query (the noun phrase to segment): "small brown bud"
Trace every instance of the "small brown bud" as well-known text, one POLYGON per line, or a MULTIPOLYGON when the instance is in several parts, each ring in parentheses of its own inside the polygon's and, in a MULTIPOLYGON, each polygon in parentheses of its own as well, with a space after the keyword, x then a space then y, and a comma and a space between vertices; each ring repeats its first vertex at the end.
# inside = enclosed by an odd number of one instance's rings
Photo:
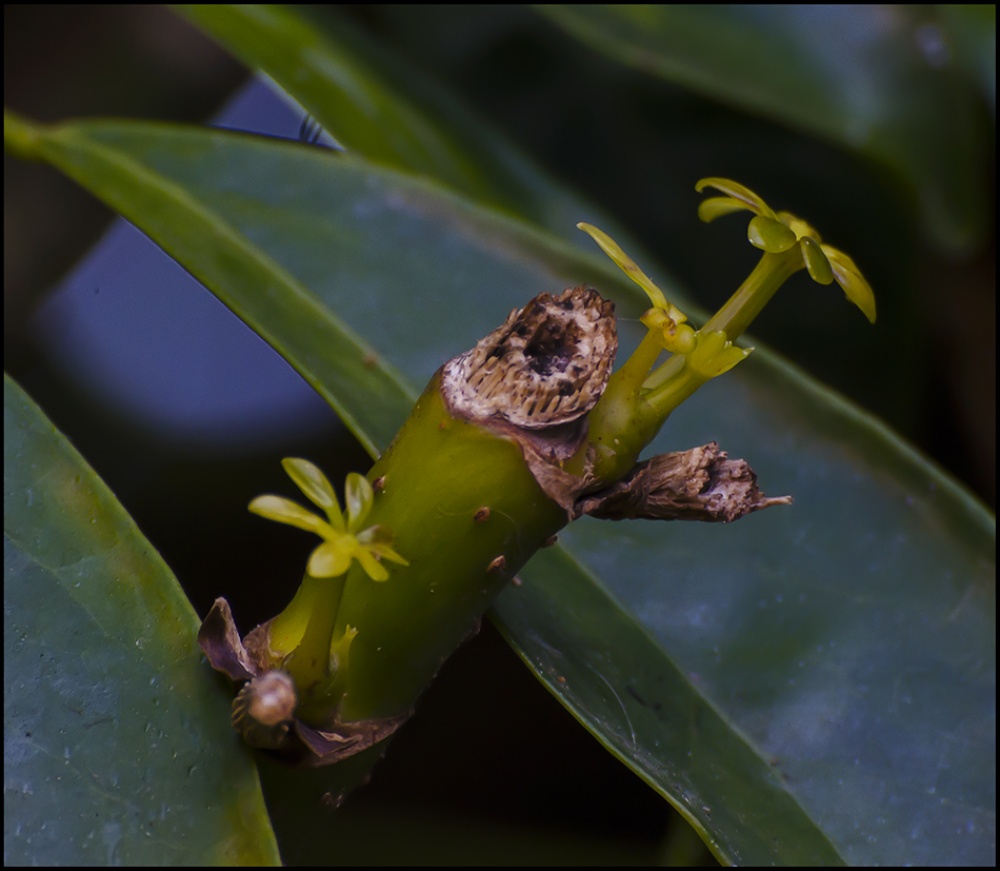
POLYGON ((487 569, 487 574, 495 574, 501 572, 505 568, 506 560, 504 555, 500 555, 491 561, 487 569))
POLYGON ((281 748, 287 741, 289 728, 298 702, 294 684, 289 675, 282 671, 272 670, 264 673, 247 682, 233 701, 232 725, 251 746, 267 749, 281 748))

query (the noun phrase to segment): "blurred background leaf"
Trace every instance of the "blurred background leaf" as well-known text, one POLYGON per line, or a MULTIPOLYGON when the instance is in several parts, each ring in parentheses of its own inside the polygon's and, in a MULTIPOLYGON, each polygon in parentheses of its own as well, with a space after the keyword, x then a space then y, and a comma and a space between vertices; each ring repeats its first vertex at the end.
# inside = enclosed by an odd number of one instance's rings
POLYGON ((645 73, 660 76, 713 99, 826 139, 883 162, 902 176, 917 198, 923 221, 938 245, 964 253, 982 246, 989 228, 991 204, 980 173, 987 159, 987 134, 977 88, 970 88, 966 70, 981 63, 982 50, 955 39, 954 26, 976 14, 967 7, 947 17, 933 7, 871 5, 863 6, 750 5, 540 6, 540 10, 587 44, 645 73))

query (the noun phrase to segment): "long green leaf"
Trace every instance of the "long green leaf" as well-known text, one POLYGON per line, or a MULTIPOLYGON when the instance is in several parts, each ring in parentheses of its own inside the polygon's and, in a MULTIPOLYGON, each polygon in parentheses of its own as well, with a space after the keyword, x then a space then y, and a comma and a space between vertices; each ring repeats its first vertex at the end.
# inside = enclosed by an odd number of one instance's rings
POLYGON ((15 383, 4 376, 5 509, 4 513, 5 861, 14 864, 74 865, 130 864, 278 864, 277 852, 252 763, 229 727, 226 696, 200 658, 195 639, 199 622, 175 579, 102 482, 15 383))
MULTIPOLYGON (((992 848, 993 522, 969 497, 873 423, 760 350, 753 359, 685 405, 662 434, 658 447, 684 447, 713 438, 752 461, 768 491, 791 491, 798 504, 746 519, 732 528, 633 523, 582 526, 566 535, 584 568, 565 555, 549 554, 501 599, 498 612, 509 636, 531 666, 593 732, 701 828, 720 857, 741 862, 987 862, 992 848)), ((407 397, 443 360, 461 350, 535 293, 587 281, 618 300, 620 313, 638 312, 637 296, 598 260, 582 257, 541 233, 424 183, 322 151, 226 134, 142 125, 89 123, 29 132, 20 146, 77 179, 151 235, 264 336, 326 396, 335 397, 357 433, 373 446, 383 445, 407 412, 407 397), (360 369, 349 329, 364 334, 386 365, 360 369), (328 333, 296 318, 322 317, 328 333)))
MULTIPOLYGON (((608 599, 587 609, 588 617, 561 621, 563 655, 557 685, 570 709, 589 715, 595 672, 608 681, 604 700, 620 709, 603 733, 614 753, 633 762, 650 785, 688 798, 685 810, 715 839, 718 853, 736 862, 760 861, 749 849, 747 830, 799 838, 771 826, 775 786, 792 797, 849 864, 964 861, 988 864, 995 830, 994 716, 995 690, 994 524, 975 502, 871 421, 789 372, 780 373, 757 367, 741 392, 725 397, 740 429, 722 442, 746 452, 764 481, 784 481, 797 500, 792 508, 727 527, 633 523, 623 529, 588 521, 572 526, 564 536, 569 548, 605 584, 608 599), (575 637, 576 626, 601 620, 617 607, 636 617, 662 655, 627 664, 587 645, 598 633, 575 637), (686 765, 665 769, 663 757, 635 750, 668 745, 687 747, 686 765), (689 781, 710 782, 719 766, 731 773, 717 792, 689 791, 689 781), (729 727, 725 743, 719 747, 716 715, 729 727), (786 402, 767 395, 783 388, 786 402), (741 815, 723 822, 719 811, 741 815)), ((529 565, 524 585, 565 586, 565 602, 574 583, 571 569, 529 565)), ((500 616, 518 628, 527 622, 513 590, 497 605, 500 616)), ((549 637, 542 646, 521 636, 525 655, 553 664, 549 637)), ((659 445, 664 450, 688 427, 686 415, 659 445)))

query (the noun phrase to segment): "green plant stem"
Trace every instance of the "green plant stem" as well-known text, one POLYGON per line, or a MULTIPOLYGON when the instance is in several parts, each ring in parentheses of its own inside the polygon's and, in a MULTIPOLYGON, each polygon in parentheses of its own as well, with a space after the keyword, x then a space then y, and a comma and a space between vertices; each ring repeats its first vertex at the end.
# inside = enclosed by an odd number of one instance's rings
MULTIPOLYGON (((400 433, 367 476, 377 491, 368 521, 393 533, 392 547, 409 561, 409 566, 392 566, 388 582, 374 582, 357 564, 341 579, 306 579, 291 605, 272 625, 271 650, 296 650, 285 663, 301 692, 299 716, 321 728, 333 718, 343 724, 405 717, 447 656, 473 629, 486 606, 527 559, 568 521, 567 512, 541 489, 525 462, 522 447, 512 439, 452 415, 442 397, 440 375, 433 378, 400 433)), ((592 469, 595 490, 626 475, 675 407, 718 372, 724 343, 744 330, 788 277, 802 265, 801 255, 785 255, 765 254, 743 285, 698 334, 700 343, 690 354, 677 354, 649 375, 663 349, 663 332, 652 328, 623 367, 611 377, 602 396, 590 415, 588 443, 563 468, 579 476, 592 469)))
POLYGON ((617 479, 631 468, 638 453, 629 454, 633 443, 641 440, 641 436, 633 438, 645 417, 642 412, 641 387, 651 368, 663 350, 657 332, 650 330, 624 365, 611 376, 601 398, 589 415, 589 440, 566 465, 566 470, 573 474, 582 475, 588 460, 588 450, 594 450, 595 474, 601 483, 617 479))
MULTIPOLYGON (((786 280, 793 274, 803 268, 801 256, 795 250, 780 254, 764 253, 752 272, 723 306, 708 321, 699 332, 724 331, 730 341, 735 341, 751 324, 786 280)), ((679 375, 685 364, 685 358, 676 354, 647 378, 643 387, 653 391, 679 375)), ((676 393, 680 398, 673 408, 694 391, 676 393)))
POLYGON ((344 668, 315 693, 340 696, 336 719, 343 723, 390 718, 407 714, 449 654, 475 630, 481 614, 519 568, 567 521, 567 514, 543 492, 525 464, 522 448, 514 441, 452 416, 441 397, 439 376, 434 378, 390 447, 369 473, 369 480, 381 479, 368 521, 394 531, 393 547, 409 561, 409 566, 391 565, 389 580, 378 584, 354 568, 348 573, 332 637, 339 640, 350 626, 357 629, 344 668))
POLYGON ((345 577, 329 578, 316 578, 307 574, 292 601, 284 611, 270 622, 269 646, 275 659, 280 659, 290 651, 295 651, 283 661, 283 667, 292 677, 298 687, 310 687, 329 678, 329 661, 335 621, 346 582, 345 577))
POLYGON ((755 268, 731 297, 702 328, 700 332, 724 331, 730 341, 735 341, 750 325, 789 277, 804 267, 801 254, 796 247, 780 254, 764 253, 755 268))

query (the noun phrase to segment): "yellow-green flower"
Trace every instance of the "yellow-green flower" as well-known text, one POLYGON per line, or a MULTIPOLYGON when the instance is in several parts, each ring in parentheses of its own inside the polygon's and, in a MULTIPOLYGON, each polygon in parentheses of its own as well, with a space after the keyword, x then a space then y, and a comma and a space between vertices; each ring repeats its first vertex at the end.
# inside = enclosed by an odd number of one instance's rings
POLYGON ((578 224, 628 276, 642 288, 653 306, 640 317, 648 332, 631 356, 611 377, 600 400, 590 413, 588 445, 577 454, 570 469, 580 474, 590 456, 596 458, 588 472, 595 481, 615 482, 628 472, 644 446, 653 438, 669 414, 704 383, 730 370, 751 352, 734 344, 787 279, 804 268, 821 285, 836 282, 872 323, 875 319, 874 293, 852 260, 841 251, 826 244, 808 223, 787 212, 774 212, 756 193, 731 180, 709 177, 698 182, 695 189, 715 188, 725 196, 707 198, 699 207, 699 216, 706 222, 729 213, 745 210, 753 213, 748 233, 751 243, 763 252, 755 268, 729 299, 700 329, 693 329, 686 317, 611 238, 591 224, 578 224), (663 350, 672 355, 663 363, 658 362, 663 350))
POLYGON ((710 222, 721 216, 743 210, 753 213, 748 229, 748 240, 757 248, 771 254, 782 254, 798 246, 803 265, 811 277, 819 284, 827 285, 835 281, 840 285, 849 300, 855 304, 873 324, 877 316, 873 291, 852 259, 840 250, 823 242, 818 232, 805 221, 788 212, 775 212, 755 193, 741 184, 728 179, 709 177, 700 180, 695 186, 698 193, 709 187, 722 192, 725 196, 707 198, 699 206, 698 214, 702 221, 710 222))
POLYGON ((390 547, 391 534, 381 526, 362 527, 372 508, 374 494, 371 486, 361 474, 349 473, 345 483, 346 519, 331 484, 321 470, 309 461, 298 458, 286 458, 281 462, 285 471, 306 497, 325 512, 326 519, 290 500, 276 495, 260 495, 250 503, 249 510, 261 516, 315 533, 324 540, 312 553, 307 564, 307 574, 319 578, 337 577, 346 573, 355 558, 374 581, 384 581, 390 576, 381 559, 408 566, 408 562, 390 547))

